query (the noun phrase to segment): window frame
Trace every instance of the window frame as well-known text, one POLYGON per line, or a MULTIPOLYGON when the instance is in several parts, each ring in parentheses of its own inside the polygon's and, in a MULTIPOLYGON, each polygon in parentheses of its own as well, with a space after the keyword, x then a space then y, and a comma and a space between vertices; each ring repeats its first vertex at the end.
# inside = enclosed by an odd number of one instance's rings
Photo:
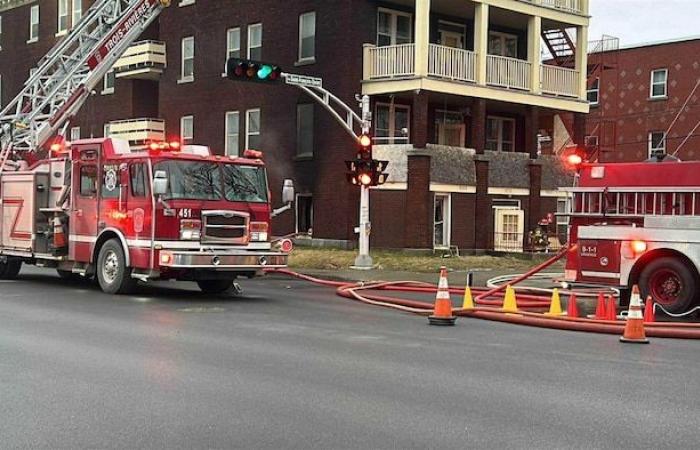
POLYGON ((75 126, 70 128, 70 142, 81 139, 81 127, 79 126, 75 126))
POLYGON ((194 69, 195 51, 195 41, 194 36, 186 36, 181 39, 180 77, 178 83, 190 82, 194 81, 195 68, 194 69), (192 64, 191 70, 191 74, 185 74, 185 62, 191 60, 192 64), (191 46, 192 50, 190 55, 192 56, 186 57, 185 52, 187 42, 191 42, 191 46))
POLYGON ((180 121, 180 140, 183 145, 187 145, 191 144, 194 138, 194 115, 189 115, 181 116, 180 121), (185 123, 189 121, 190 123, 190 134, 185 136, 185 123))
POLYGON ((514 34, 498 31, 489 30, 487 38, 487 54, 493 56, 497 56, 507 58, 518 59, 519 53, 519 36, 514 34), (499 54, 492 53, 488 47, 492 36, 496 36, 500 39, 502 52, 499 54), (504 54, 507 47, 505 44, 507 39, 512 38, 515 42, 515 56, 507 56, 504 54))
POLYGON ((598 106, 600 99, 600 77, 596 77, 595 81, 592 83, 590 88, 587 88, 587 100, 590 106, 598 106), (593 93, 595 96, 595 101, 592 101, 590 98, 593 93))
POLYGON ((27 43, 33 43, 38 42, 39 38, 40 26, 40 4, 35 4, 30 7, 29 22, 29 38, 27 43), (36 11, 36 22, 34 22, 34 14, 36 11), (36 27, 36 34, 34 34, 34 27, 36 27))
POLYGON ((231 27, 226 30, 226 59, 233 58, 231 57, 240 58, 241 56, 241 27, 231 27), (237 32, 238 36, 238 48, 231 47, 231 41, 230 37, 233 32, 237 32), (238 52, 238 56, 232 56, 232 53, 236 53, 234 52, 238 52))
POLYGON ((408 12, 381 7, 377 9, 376 24, 376 46, 379 47, 379 39, 380 35, 389 36, 390 42, 389 46, 408 44, 413 42, 414 34, 414 14, 408 12), (397 44, 398 20, 398 16, 408 17, 410 26, 408 41, 401 44, 397 44), (384 33, 380 33, 380 14, 388 14, 390 17, 390 26, 389 34, 384 33))
POLYGON ((648 131, 648 158, 654 158, 653 152, 663 151, 665 155, 667 152, 667 135, 665 131, 648 131), (661 142, 664 146, 656 147, 653 146, 654 139, 654 135, 658 135, 658 133, 662 135, 660 143, 661 142))
POLYGON ((147 172, 148 171, 146 163, 142 161, 136 161, 129 164, 129 181, 130 185, 129 190, 132 198, 147 198, 149 195, 149 186, 147 172), (135 191, 136 184, 134 181, 136 176, 140 175, 136 172, 137 167, 140 167, 141 172, 140 173, 143 183, 143 193, 135 191))
POLYGON ((653 69, 650 73, 650 82, 649 99, 664 99, 668 98, 668 68, 661 68, 659 69, 653 69), (663 83, 657 82, 654 81, 654 75, 658 72, 664 73, 664 79, 663 83), (664 92, 660 95, 654 95, 654 87, 659 85, 663 85, 664 92))
POLYGON ((377 126, 378 120, 374 120, 374 138, 377 142, 377 144, 409 144, 411 135, 411 105, 391 103, 377 102, 375 105, 374 114, 373 118, 379 118, 379 107, 387 107, 389 114, 388 121, 389 127, 387 131, 388 136, 377 136, 377 126), (407 122, 407 132, 406 136, 396 136, 396 108, 406 110, 408 119, 407 122), (395 142, 398 140, 403 142, 395 142))
MULTIPOLYGON (((512 150, 505 152, 516 152, 516 131, 517 123, 515 118, 492 115, 488 115, 486 119, 487 124, 489 120, 495 120, 499 123, 498 130, 498 137, 496 140, 496 150, 490 150, 488 151, 504 152, 503 147, 503 143, 510 142, 512 145, 512 150), (512 139, 508 141, 503 139, 504 131, 503 123, 507 121, 512 123, 512 131, 511 135, 512 139)), ((485 129, 486 147, 489 141, 493 142, 494 140, 488 138, 486 131, 488 127, 487 125, 485 129)))
POLYGON ((445 250, 450 248, 451 244, 451 233, 452 229, 451 224, 451 215, 452 209, 451 200, 451 193, 435 192, 433 199, 433 249, 445 250), (435 217, 439 199, 443 202, 442 219, 443 245, 437 245, 436 238, 436 226, 435 217))
POLYGON ((99 193, 98 184, 99 172, 98 167, 96 163, 90 163, 86 164, 81 164, 79 171, 78 189, 78 193, 81 198, 97 198, 99 193), (94 179, 93 181, 94 191, 92 191, 87 195, 83 189, 83 170, 90 168, 94 170, 94 179))
POLYGON ((108 138, 110 136, 111 130, 111 125, 108 121, 108 123, 103 124, 103 136, 104 138, 108 138))
POLYGON ((315 129, 314 125, 315 119, 315 107, 314 103, 298 103, 296 111, 297 115, 296 119, 296 157, 313 157, 315 148, 315 135, 314 137, 315 129), (302 151, 302 129, 301 122, 302 114, 301 112, 303 108, 310 108, 310 123, 308 124, 310 128, 310 149, 306 148, 303 149, 308 151, 302 151))
POLYGON ((82 6, 82 0, 71 0, 71 21, 72 27, 75 27, 82 18, 83 9, 82 6), (75 7, 78 6, 78 8, 75 7))
MULTIPOLYGON (((250 144, 250 136, 258 136, 258 139, 262 139, 261 134, 262 125, 261 121, 262 119, 261 108, 254 108, 246 110, 245 138, 245 149, 251 149, 250 144), (258 114, 258 132, 251 132, 250 129, 251 119, 250 121, 251 114, 257 112, 258 114)), ((259 150, 258 148, 254 150, 259 150)))
POLYGON ((224 144, 225 155, 230 156, 240 156, 240 111, 227 111, 225 114, 225 146, 224 144), (232 133, 229 126, 229 116, 237 116, 237 120, 238 126, 235 132, 236 133, 232 133), (235 148, 235 152, 233 152, 229 145, 229 139, 234 137, 235 135, 235 140, 236 144, 235 148))
POLYGON ((57 0, 57 29, 56 36, 61 36, 66 35, 70 26, 68 21, 70 16, 69 11, 69 0, 57 0), (63 18, 64 22, 64 28, 61 27, 62 23, 61 23, 63 18))
POLYGON ((316 10, 303 13, 299 15, 299 24, 298 47, 298 57, 297 62, 302 63, 315 62, 316 47, 315 43, 316 39, 316 10), (313 38, 312 54, 309 56, 303 56, 303 40, 306 38, 313 38), (312 17, 313 33, 309 36, 303 36, 304 28, 304 19, 308 17, 312 17))
POLYGON ((103 88, 100 95, 109 95, 115 92, 116 76, 113 69, 106 73, 103 79, 103 88), (111 78, 111 86, 109 81, 111 78))
POLYGON ((256 23, 250 24, 247 27, 247 52, 246 54, 248 59, 253 59, 258 60, 262 58, 263 36, 263 25, 261 21, 256 23), (260 41, 258 46, 252 46, 252 34, 253 30, 258 29, 259 27, 260 33, 260 41), (260 57, 251 58, 251 51, 255 49, 260 49, 260 57))

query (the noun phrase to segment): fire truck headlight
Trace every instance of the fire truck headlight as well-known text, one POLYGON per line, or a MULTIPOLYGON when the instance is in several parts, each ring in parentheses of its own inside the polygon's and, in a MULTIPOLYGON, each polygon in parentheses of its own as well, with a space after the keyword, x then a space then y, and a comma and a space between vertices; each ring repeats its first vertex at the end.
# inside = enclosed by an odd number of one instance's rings
POLYGON ((265 222, 251 222, 249 226, 250 236, 250 241, 264 242, 268 240, 268 224, 265 222))
POLYGON ((200 240, 201 236, 201 221, 194 219, 184 219, 180 221, 180 240, 200 240))

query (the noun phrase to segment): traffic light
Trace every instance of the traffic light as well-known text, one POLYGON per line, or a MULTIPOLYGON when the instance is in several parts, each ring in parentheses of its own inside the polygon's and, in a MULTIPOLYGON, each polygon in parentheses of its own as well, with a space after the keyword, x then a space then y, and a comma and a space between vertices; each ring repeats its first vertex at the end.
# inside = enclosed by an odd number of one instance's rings
POLYGON ((345 161, 348 171, 346 174, 346 178, 349 183, 356 186, 378 186, 384 184, 388 178, 388 174, 383 172, 388 167, 388 161, 372 160, 364 160, 359 158, 355 160, 345 161))
POLYGON ((372 160, 373 156, 372 155, 372 142, 371 137, 367 134, 363 134, 359 136, 358 140, 359 146, 358 151, 357 158, 363 160, 372 160))
POLYGON ((229 79, 233 80, 259 82, 268 83, 281 81, 282 70, 279 66, 258 61, 247 60, 236 58, 228 58, 226 65, 226 74, 229 79))

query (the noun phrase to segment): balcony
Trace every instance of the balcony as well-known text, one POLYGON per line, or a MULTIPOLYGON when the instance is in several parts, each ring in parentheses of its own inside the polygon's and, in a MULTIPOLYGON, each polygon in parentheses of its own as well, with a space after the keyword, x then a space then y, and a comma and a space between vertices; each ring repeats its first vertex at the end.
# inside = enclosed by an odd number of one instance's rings
POLYGON ((548 65, 541 65, 541 91, 546 94, 578 98, 578 90, 579 72, 575 70, 567 68, 548 65))
POLYGON ((580 14, 587 14, 587 12, 583 0, 519 0, 521 1, 532 4, 569 13, 580 14))
POLYGON ((115 74, 116 78, 135 79, 158 80, 166 66, 166 46, 164 42, 156 41, 142 41, 136 43, 129 47, 123 55, 116 62, 114 66, 115 74))
POLYGON ((532 64, 527 61, 511 58, 491 55, 487 55, 486 84, 493 86, 510 89, 518 89, 527 91, 531 89, 531 78, 530 76, 532 64))
POLYGON ((430 76, 465 82, 475 82, 476 78, 476 54, 471 51, 434 44, 429 44, 429 62, 428 75, 430 76))
POLYGON ((109 133, 110 137, 125 139, 132 145, 137 147, 141 146, 150 141, 165 141, 165 122, 159 119, 143 118, 135 119, 109 122, 109 133))

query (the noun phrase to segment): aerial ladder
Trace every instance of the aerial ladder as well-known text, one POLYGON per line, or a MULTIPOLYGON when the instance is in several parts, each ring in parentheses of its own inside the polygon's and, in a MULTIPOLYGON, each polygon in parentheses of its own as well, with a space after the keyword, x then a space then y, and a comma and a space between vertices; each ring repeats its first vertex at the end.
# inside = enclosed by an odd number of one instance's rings
POLYGON ((18 94, 0 113, 0 177, 4 169, 18 167, 17 161, 22 159, 27 153, 36 151, 46 144, 62 127, 66 126, 90 95, 94 87, 100 83, 116 61, 153 21, 165 7, 169 6, 171 0, 97 0, 89 9, 77 25, 42 58, 18 94))

